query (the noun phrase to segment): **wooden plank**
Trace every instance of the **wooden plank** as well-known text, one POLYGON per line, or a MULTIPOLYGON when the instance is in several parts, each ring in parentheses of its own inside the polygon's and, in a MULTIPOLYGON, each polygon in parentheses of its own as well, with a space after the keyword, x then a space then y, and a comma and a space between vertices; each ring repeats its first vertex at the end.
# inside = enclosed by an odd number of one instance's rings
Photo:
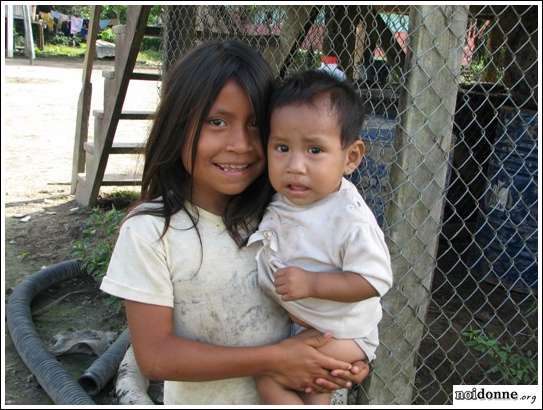
POLYGON ((420 5, 411 7, 409 35, 412 53, 409 58, 406 83, 400 112, 403 112, 396 136, 395 150, 398 154, 390 169, 391 196, 385 214, 386 225, 385 232, 390 251, 395 284, 383 299, 384 318, 380 324, 380 341, 368 395, 370 399, 369 404, 396 404, 409 405, 412 401, 412 390, 415 384, 417 352, 424 332, 426 312, 431 296, 431 284, 436 265, 436 257, 445 193, 457 91, 460 78, 460 59, 463 48, 468 16, 468 6, 449 5, 437 6, 420 5))
POLYGON ((77 177, 78 173, 83 172, 85 168, 85 158, 83 146, 88 137, 88 128, 89 114, 92 96, 92 87, 91 78, 96 48, 96 42, 99 25, 99 21, 101 6, 91 6, 91 13, 87 38, 87 49, 83 63, 82 88, 79 96, 75 131, 71 183, 71 194, 76 193, 77 177))
POLYGON ((160 26, 147 26, 145 27, 144 36, 155 37, 161 37, 162 35, 162 27, 160 26))
MULTIPOLYGON (((119 114, 119 119, 132 120, 149 120, 153 119, 155 115, 155 111, 138 111, 125 111, 119 114)), ((104 116, 104 111, 100 110, 94 110, 93 113, 94 116, 99 117, 104 116)))
MULTIPOLYGON (((143 143, 114 143, 110 150, 110 154, 141 154, 144 152, 145 144, 143 143)), ((85 150, 88 154, 95 155, 96 153, 95 147, 93 142, 86 142, 84 146, 85 150)))
POLYGON ((161 79, 161 74, 159 73, 148 73, 138 72, 134 72, 132 73, 131 74, 131 79, 137 80, 156 81, 160 81, 161 79))
POLYGON ((116 47, 116 62, 115 85, 113 92, 104 103, 104 117, 103 121, 104 131, 103 149, 98 161, 91 169, 87 169, 87 179, 84 187, 76 192, 76 201, 85 206, 91 206, 95 203, 104 175, 109 153, 121 114, 129 83, 130 75, 133 71, 146 25, 151 6, 128 6, 127 17, 127 24, 123 41, 124 47, 116 47))
POLYGON ((25 37, 25 54, 29 59, 30 64, 32 65, 35 58, 34 43, 32 31, 31 14, 30 10, 32 6, 28 5, 23 5, 23 14, 25 37))

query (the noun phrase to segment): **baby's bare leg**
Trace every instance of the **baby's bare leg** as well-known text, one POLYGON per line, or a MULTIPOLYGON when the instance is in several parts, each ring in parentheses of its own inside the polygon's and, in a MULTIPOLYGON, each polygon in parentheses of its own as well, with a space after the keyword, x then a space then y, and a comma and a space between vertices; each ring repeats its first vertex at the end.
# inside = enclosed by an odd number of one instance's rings
POLYGON ((287 389, 286 387, 276 382, 273 378, 264 376, 262 377, 257 377, 255 380, 258 392, 262 402, 262 404, 274 405, 287 404, 294 404, 301 405, 305 403, 295 391, 287 389))
MULTIPOLYGON (((322 347, 318 348, 320 352, 333 358, 351 363, 356 361, 365 359, 366 355, 354 340, 346 339, 333 339, 322 347)), ((326 405, 330 404, 330 393, 316 393, 314 394, 303 394, 303 400, 304 404, 322 405, 326 405)))

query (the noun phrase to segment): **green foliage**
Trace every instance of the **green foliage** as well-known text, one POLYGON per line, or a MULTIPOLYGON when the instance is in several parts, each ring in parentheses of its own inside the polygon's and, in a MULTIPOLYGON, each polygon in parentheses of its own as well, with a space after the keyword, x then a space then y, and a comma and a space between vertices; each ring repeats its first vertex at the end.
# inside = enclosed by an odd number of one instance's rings
POLYGON ((111 19, 116 18, 119 24, 125 24, 126 22, 127 10, 127 6, 119 5, 103 5, 99 16, 103 19, 111 19))
POLYGON ((90 18, 90 6, 80 5, 60 5, 56 4, 52 6, 54 10, 67 15, 72 15, 77 16, 88 19, 90 18))
POLYGON ((116 36, 112 29, 113 28, 106 28, 98 34, 98 36, 101 40, 113 43, 115 42, 115 38, 116 36))
POLYGON ((139 192, 132 190, 123 189, 119 189, 107 194, 108 199, 109 198, 123 198, 131 200, 129 201, 134 201, 139 200, 140 196, 139 192))
POLYGON ((119 227, 127 212, 113 208, 107 212, 97 208, 94 208, 84 224, 82 232, 82 239, 74 241, 73 248, 74 256, 82 261, 83 266, 87 272, 93 276, 97 281, 101 281, 107 270, 116 239, 119 227))
MULTIPOLYGON (((491 373, 500 373, 508 384, 537 384, 537 355, 535 358, 523 356, 513 352, 513 345, 501 345, 496 338, 490 337, 484 334, 483 330, 470 328, 462 333, 468 346, 479 352, 487 354, 494 364, 489 371, 491 373)), ((527 352, 530 357, 532 352, 527 352)))
POLYGON ((144 37, 140 48, 142 50, 153 50, 158 51, 160 50, 161 38, 157 37, 144 37))
POLYGON ((56 35, 51 38, 49 42, 50 44, 66 46, 79 47, 81 43, 81 38, 77 36, 70 37, 60 33, 57 33, 56 35))

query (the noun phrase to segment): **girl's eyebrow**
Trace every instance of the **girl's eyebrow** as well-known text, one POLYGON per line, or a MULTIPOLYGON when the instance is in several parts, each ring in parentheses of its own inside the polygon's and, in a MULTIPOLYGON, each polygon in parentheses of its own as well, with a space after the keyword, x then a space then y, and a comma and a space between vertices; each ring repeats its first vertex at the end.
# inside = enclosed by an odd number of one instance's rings
MULTIPOLYGON (((216 115, 228 117, 235 117, 235 113, 232 112, 222 108, 220 108, 216 110, 211 110, 208 115, 209 116, 214 116, 216 115)), ((253 114, 252 113, 249 117, 250 120, 255 120, 256 118, 257 117, 253 114)))
POLYGON ((220 109, 216 110, 211 110, 209 113, 209 115, 218 115, 229 116, 233 116, 233 113, 228 111, 224 109, 220 109))

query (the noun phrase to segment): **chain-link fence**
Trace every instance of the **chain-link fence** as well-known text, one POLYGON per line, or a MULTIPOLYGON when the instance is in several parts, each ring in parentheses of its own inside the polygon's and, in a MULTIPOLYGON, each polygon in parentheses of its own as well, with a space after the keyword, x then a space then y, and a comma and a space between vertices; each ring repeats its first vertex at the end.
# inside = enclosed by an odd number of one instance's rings
POLYGON ((537 104, 538 6, 348 6, 336 5, 304 6, 215 6, 166 6, 163 15, 163 71, 193 46, 208 39, 240 38, 261 51, 279 77, 300 70, 319 67, 322 56, 335 56, 346 77, 353 82, 368 105, 369 115, 361 136, 368 147, 367 157, 352 178, 381 223, 391 252, 395 281, 393 289, 383 298, 384 317, 380 325, 380 344, 371 379, 350 393, 349 403, 451 404, 453 384, 537 384, 537 266, 538 215, 537 204, 537 104))

